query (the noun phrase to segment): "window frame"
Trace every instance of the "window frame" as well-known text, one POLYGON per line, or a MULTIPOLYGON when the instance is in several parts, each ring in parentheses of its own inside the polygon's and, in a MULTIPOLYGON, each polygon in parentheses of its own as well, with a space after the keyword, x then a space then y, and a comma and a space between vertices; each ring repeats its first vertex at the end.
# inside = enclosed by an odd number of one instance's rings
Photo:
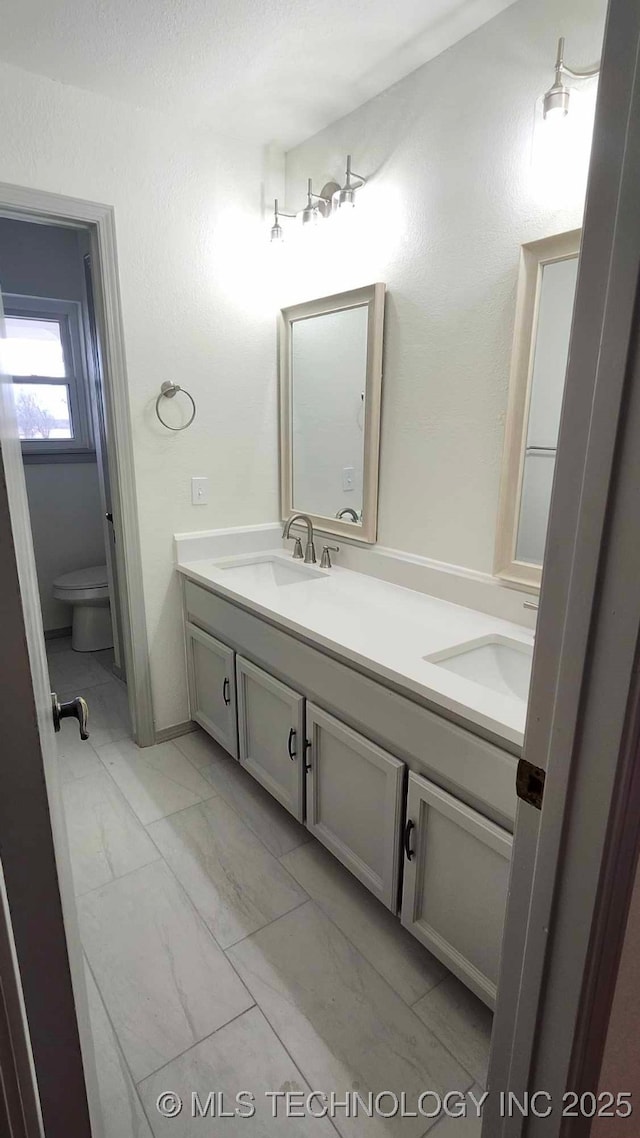
POLYGON ((42 455, 53 461, 75 457, 78 461, 83 456, 93 456, 95 452, 91 418, 88 374, 83 333, 83 315, 81 301, 3 293, 4 314, 8 317, 54 321, 59 323, 66 373, 65 377, 33 376, 12 376, 13 383, 41 385, 67 385, 74 437, 70 439, 21 439, 23 458, 27 461, 43 461, 42 455))

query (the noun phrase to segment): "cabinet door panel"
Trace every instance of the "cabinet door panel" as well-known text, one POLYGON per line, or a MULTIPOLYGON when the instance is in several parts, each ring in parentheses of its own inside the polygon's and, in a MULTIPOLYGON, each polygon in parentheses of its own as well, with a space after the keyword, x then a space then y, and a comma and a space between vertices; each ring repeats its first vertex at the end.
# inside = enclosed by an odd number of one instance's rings
POLYGON ((301 822, 304 816, 304 698, 248 661, 238 656, 236 661, 238 700, 240 762, 276 799, 301 822))
POLYGON ((402 923, 485 1002, 493 1008, 495 1000, 510 867, 512 835, 419 775, 410 772, 406 822, 402 923))
POLYGON ((386 905, 395 912, 397 908, 400 833, 404 764, 382 749, 315 706, 307 703, 307 735, 311 746, 307 753, 308 772, 307 789, 307 825, 311 832, 386 905))
POLYGON ((191 717, 209 733, 234 757, 238 757, 235 673, 234 668, 234 651, 191 623, 187 622, 186 629, 188 673, 191 717))

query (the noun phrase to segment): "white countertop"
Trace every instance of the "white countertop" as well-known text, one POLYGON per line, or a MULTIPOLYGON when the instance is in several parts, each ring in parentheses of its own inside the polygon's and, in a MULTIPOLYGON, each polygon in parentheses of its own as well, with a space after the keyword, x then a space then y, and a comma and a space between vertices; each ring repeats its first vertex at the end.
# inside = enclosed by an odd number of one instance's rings
POLYGON ((290 565, 292 555, 280 549, 240 557, 197 560, 177 563, 178 572, 198 584, 265 617, 278 626, 326 649, 453 713, 458 718, 516 744, 522 746, 527 705, 514 695, 501 694, 422 658, 474 638, 498 634, 531 646, 533 639, 531 631, 519 625, 363 574, 336 566, 322 572, 323 578, 304 579, 292 586, 280 587, 266 580, 234 581, 226 565, 272 558, 290 565))

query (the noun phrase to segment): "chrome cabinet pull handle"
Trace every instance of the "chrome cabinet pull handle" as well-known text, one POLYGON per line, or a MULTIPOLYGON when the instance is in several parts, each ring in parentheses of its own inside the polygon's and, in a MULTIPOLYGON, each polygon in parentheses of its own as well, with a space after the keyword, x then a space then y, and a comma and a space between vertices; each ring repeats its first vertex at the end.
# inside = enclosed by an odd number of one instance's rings
POLYGON ((88 725, 89 711, 87 702, 83 697, 79 696, 69 701, 59 703, 56 693, 51 693, 52 705, 52 715, 55 732, 59 732, 61 728, 61 721, 65 718, 76 718, 79 724, 80 738, 86 741, 89 737, 88 725))
POLYGON ((295 760, 297 756, 297 751, 294 745, 296 737, 296 730, 292 727, 289 732, 287 747, 289 756, 292 761, 296 761, 295 760))

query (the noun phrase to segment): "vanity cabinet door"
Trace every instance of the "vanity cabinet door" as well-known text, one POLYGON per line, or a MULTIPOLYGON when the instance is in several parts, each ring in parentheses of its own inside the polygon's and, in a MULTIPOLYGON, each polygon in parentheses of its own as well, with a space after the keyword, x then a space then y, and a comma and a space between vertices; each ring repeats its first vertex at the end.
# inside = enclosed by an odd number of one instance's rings
POLYGON ((304 771, 305 767, 304 698, 296 692, 239 655, 236 661, 238 698, 239 755, 241 764, 299 821, 304 821, 304 771))
POLYGON ((490 1007, 495 1006, 501 945, 507 897, 512 841, 510 834, 428 780, 410 772, 404 840, 405 857, 401 922, 436 956, 490 1007))
POLYGON ((236 692, 233 650, 196 626, 187 621, 186 631, 188 676, 191 716, 234 757, 238 758, 236 692))
POLYGON ((373 894, 395 913, 397 909, 401 818, 405 764, 325 712, 307 703, 307 827, 373 894))

